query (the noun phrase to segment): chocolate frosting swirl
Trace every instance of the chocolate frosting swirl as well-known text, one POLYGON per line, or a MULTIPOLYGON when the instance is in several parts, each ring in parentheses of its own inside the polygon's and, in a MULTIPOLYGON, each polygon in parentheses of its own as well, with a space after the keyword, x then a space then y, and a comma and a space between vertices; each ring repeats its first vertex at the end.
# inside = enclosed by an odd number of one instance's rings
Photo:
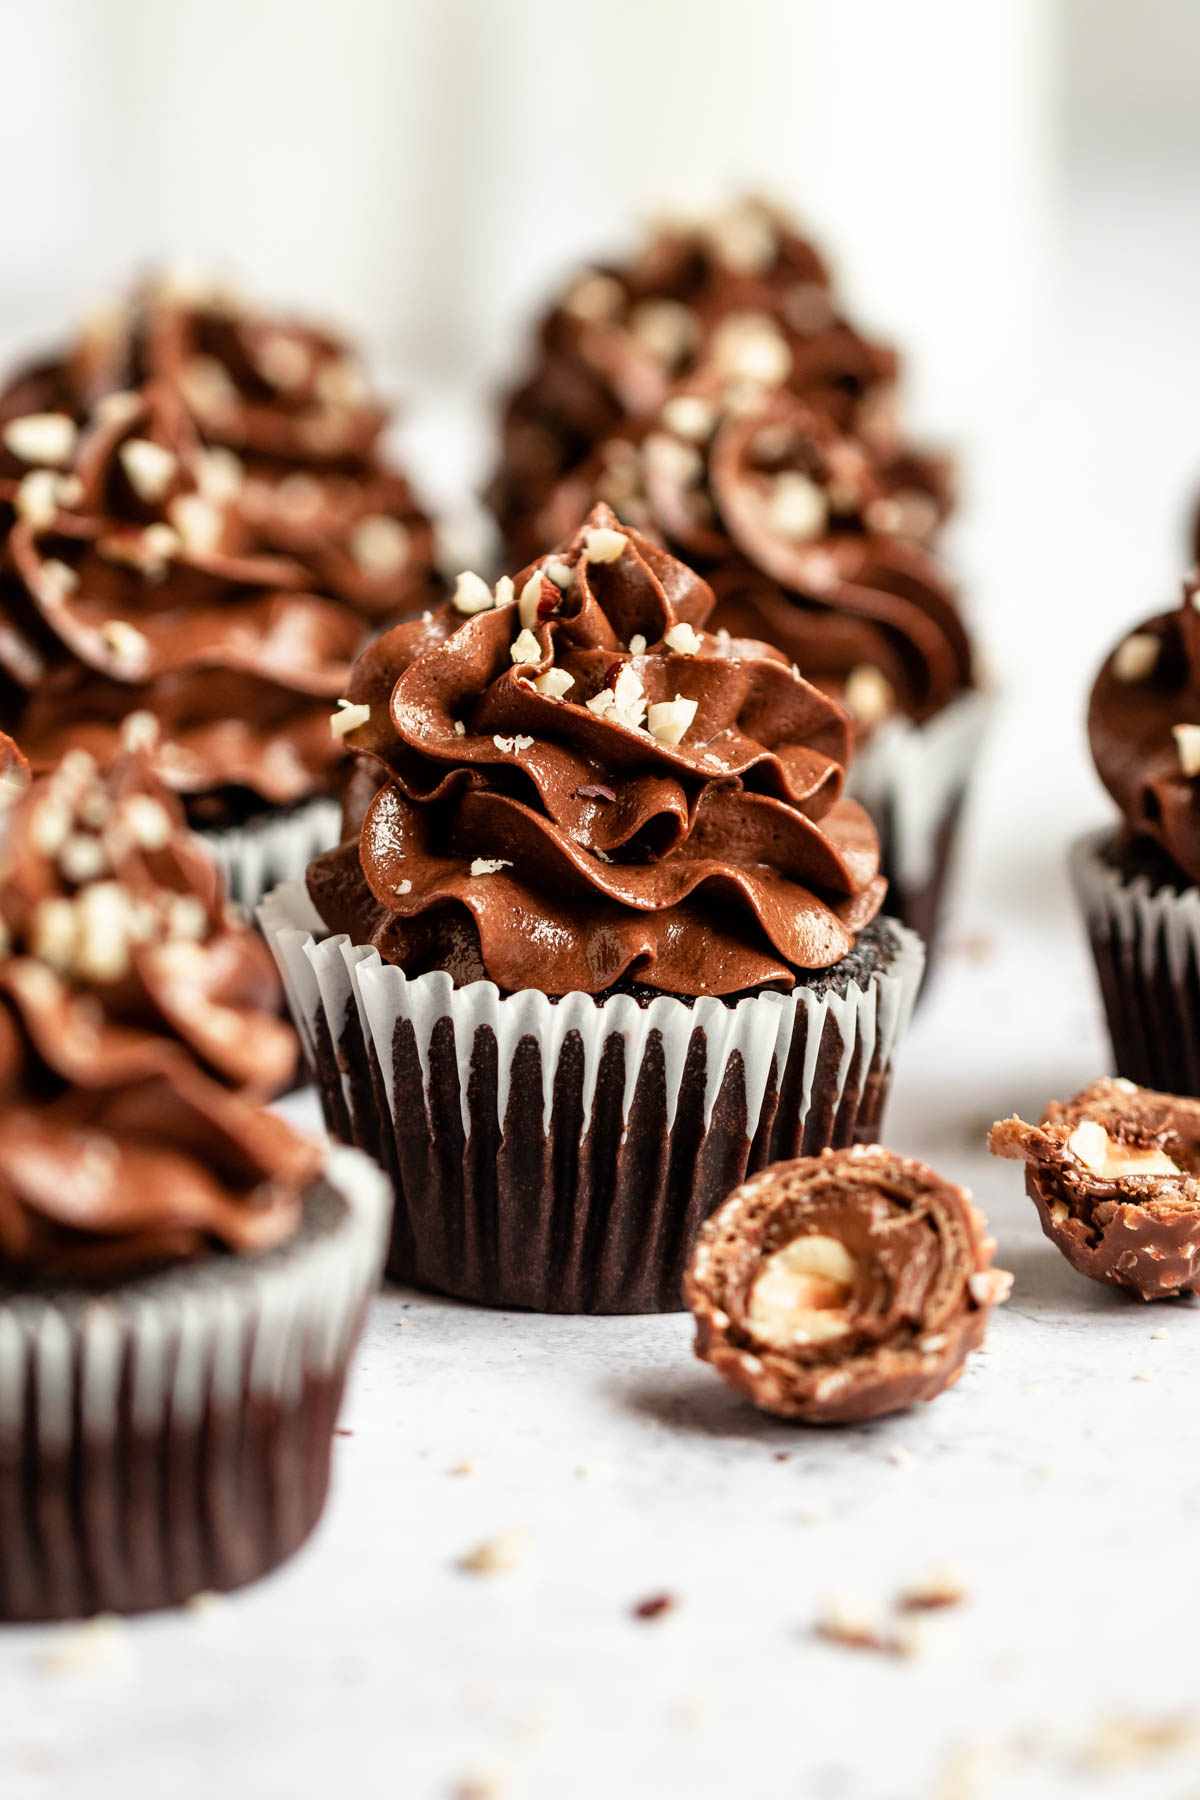
POLYGON ((691 571, 598 505, 574 538, 492 596, 477 577, 462 577, 456 600, 429 619, 397 628, 359 658, 347 698, 365 712, 347 736, 353 749, 376 764, 382 784, 367 806, 358 837, 312 865, 309 886, 326 923, 415 973, 442 966, 461 981, 487 976, 502 989, 600 993, 625 980, 684 997, 794 985, 799 973, 839 961, 882 903, 878 840, 864 811, 841 795, 851 735, 846 714, 761 643, 718 639, 698 629, 711 605, 711 591, 691 571))
POLYGON ((913 454, 883 455, 792 394, 751 394, 710 366, 677 388, 657 414, 604 445, 581 474, 561 484, 544 522, 554 532, 569 528, 596 495, 613 504, 620 516, 660 539, 705 575, 717 596, 712 628, 761 638, 780 648, 810 679, 847 703, 862 734, 895 710, 919 721, 938 711, 971 683, 971 654, 952 583, 924 543, 937 523, 937 506, 913 481, 913 454))
MULTIPOLYGON (((542 320, 531 372, 503 405, 501 463, 489 494, 513 564, 536 555, 552 537, 542 511, 558 483, 585 464, 599 444, 660 407, 676 384, 707 364, 749 388, 782 388, 805 397, 826 416, 854 430, 882 454, 901 455, 893 396, 898 367, 895 352, 862 336, 846 319, 831 291, 829 272, 816 251, 777 210, 752 199, 701 225, 664 227, 629 264, 592 270, 577 278, 542 320)), ((948 465, 912 453, 911 483, 944 515, 950 500, 948 465)))
MULTIPOLYGON (((269 953, 258 937, 226 911, 215 866, 184 826, 180 803, 155 779, 146 751, 129 748, 102 771, 85 751, 72 751, 56 771, 22 788, 0 783, 0 1269, 22 1278, 105 1278, 194 1255, 214 1244, 239 1252, 268 1247, 289 1235, 298 1222, 302 1190, 315 1173, 320 1153, 260 1104, 295 1068, 295 1035, 278 1018, 278 985, 269 953)), ((150 721, 134 720, 130 735, 146 737, 150 721)))
POLYGON ((1134 838, 1150 839, 1164 851, 1188 882, 1200 883, 1200 799, 1197 794, 1200 752, 1200 581, 1186 582, 1180 608, 1149 619, 1118 644, 1102 666, 1092 690, 1088 714, 1089 741, 1098 774, 1123 814, 1126 831, 1134 838))
POLYGON ((358 370, 337 339, 306 325, 270 319, 214 293, 185 295, 159 282, 85 331, 64 356, 18 375, 0 398, 0 513, 6 533, 0 575, 0 716, 40 769, 74 746, 109 757, 126 712, 150 709, 163 725, 160 773, 187 800, 192 821, 220 823, 266 805, 289 804, 336 787, 345 757, 327 729, 328 702, 340 694, 352 660, 372 628, 431 599, 431 532, 402 477, 381 462, 377 442, 386 414, 366 393, 358 370))

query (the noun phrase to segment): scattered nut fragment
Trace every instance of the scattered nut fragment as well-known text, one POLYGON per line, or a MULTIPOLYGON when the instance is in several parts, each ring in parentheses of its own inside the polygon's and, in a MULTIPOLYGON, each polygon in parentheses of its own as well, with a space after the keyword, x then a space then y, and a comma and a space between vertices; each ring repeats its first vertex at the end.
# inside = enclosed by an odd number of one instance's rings
POLYGON ((126 440, 120 445, 118 456, 125 473, 137 496, 150 506, 162 500, 176 473, 178 465, 175 455, 165 447, 151 440, 137 437, 126 440))
POLYGON ((647 716, 647 727, 651 735, 658 741, 675 745, 679 744, 695 719, 698 707, 697 701, 676 695, 672 701, 655 703, 649 706, 647 716))
POLYGON ((1176 743, 1178 758, 1182 772, 1188 779, 1200 775, 1200 725, 1188 723, 1181 723, 1172 726, 1172 733, 1176 743))
POLYGON ((349 732, 357 729, 369 721, 372 712, 368 703, 353 703, 345 699, 339 699, 337 705, 339 710, 331 715, 330 723, 332 736, 337 739, 344 739, 349 732))
POLYGON ((815 1635, 824 1640, 849 1649, 869 1651, 905 1658, 915 1655, 922 1647, 920 1638, 910 1624, 885 1622, 858 1600, 843 1596, 828 1600, 820 1611, 814 1629, 815 1635))
POLYGON ((6 448, 16 457, 23 462, 56 466, 66 463, 74 453, 78 432, 75 424, 68 414, 49 412, 21 416, 8 421, 0 435, 6 448))
POLYGON ((850 671, 845 683, 844 698, 846 707, 856 722, 868 728, 877 725, 896 711, 895 692, 890 682, 876 666, 869 664, 860 664, 850 671))
POLYGON ((470 865, 470 873, 472 877, 479 877, 496 873, 504 868, 512 866, 511 860, 497 858, 475 858, 470 865))
POLYGON ((586 532, 584 540, 584 555, 587 562, 599 564, 609 564, 617 562, 628 548, 628 537, 620 531, 606 527, 597 527, 586 532))
POLYGON ((510 647, 510 655, 513 665, 531 665, 541 661, 543 653, 536 637, 530 629, 524 626, 510 647))
POLYGON ((668 400, 663 407, 661 416, 663 424, 676 435, 694 442, 706 442, 712 434, 719 416, 713 405, 699 394, 677 394, 668 400))
POLYGON ((1080 1767, 1096 1772, 1105 1771, 1168 1754, 1192 1742, 1198 1733, 1195 1719, 1187 1715, 1168 1715, 1160 1717, 1126 1714, 1104 1719, 1078 1753, 1080 1767))
POLYGON ((482 1541, 459 1559, 457 1566, 461 1572, 486 1576, 510 1572, 521 1566, 527 1556, 529 1535, 525 1528, 513 1528, 482 1541))
POLYGON ((562 698, 575 684, 575 679, 568 671, 558 668, 552 668, 535 678, 533 685, 537 691, 552 698, 562 698))
POLYGON ((632 1616, 639 1621, 653 1621, 661 1618, 676 1607, 677 1601, 670 1592, 662 1592, 643 1599, 634 1604, 631 1609, 632 1616))
POLYGON ((896 1604, 901 1612, 918 1612, 948 1609, 960 1605, 966 1600, 968 1591, 964 1580, 959 1572, 947 1565, 928 1570, 925 1575, 906 1585, 899 1593, 896 1604))
POLYGON ((1138 683, 1148 678, 1156 668, 1160 652, 1160 639, 1153 633, 1134 633, 1120 644, 1113 656, 1112 663, 1113 672, 1119 681, 1130 683, 1138 683))
POLYGON ((98 1614, 78 1625, 62 1628, 49 1648, 37 1658, 37 1667, 47 1674, 60 1675, 82 1672, 120 1660, 128 1648, 128 1635, 122 1620, 113 1614, 98 1614))
POLYGON ((787 469, 775 478, 768 507, 768 515, 771 529, 792 540, 811 540, 824 534, 828 520, 828 501, 818 482, 798 471, 787 469))
POLYGON ((670 628, 664 635, 663 641, 667 648, 679 655, 696 656, 702 648, 702 639, 692 626, 685 621, 681 621, 670 628))
POLYGON ((452 603, 459 613, 469 616, 491 609, 494 603, 493 593, 481 576, 471 571, 464 571, 458 576, 452 603))

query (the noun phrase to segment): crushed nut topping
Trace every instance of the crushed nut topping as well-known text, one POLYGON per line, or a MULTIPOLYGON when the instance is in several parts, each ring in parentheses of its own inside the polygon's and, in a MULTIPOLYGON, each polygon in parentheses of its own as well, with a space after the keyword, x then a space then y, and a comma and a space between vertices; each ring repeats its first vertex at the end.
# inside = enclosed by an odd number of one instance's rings
POLYGON ((698 702, 676 695, 672 701, 656 703, 648 708, 647 725, 650 733, 657 741, 673 744, 680 743, 696 716, 698 702))
POLYGON ((543 653, 535 635, 528 627, 524 626, 510 647, 510 656, 514 665, 531 665, 541 661, 543 653))
POLYGON ((1 434, 6 448, 22 462, 53 465, 65 464, 73 454, 77 439, 77 427, 68 414, 50 412, 25 415, 9 421, 1 434))
POLYGON ((1129 683, 1138 683, 1148 678, 1157 666, 1160 647, 1159 639, 1152 633, 1134 633, 1121 643, 1114 654, 1112 663, 1113 671, 1118 680, 1129 683))
POLYGON ((702 647, 702 641, 699 635, 689 623, 681 621, 669 629, 664 636, 663 643, 676 654, 687 656, 696 656, 702 647))
POLYGON ((330 716, 331 733, 335 739, 344 739, 349 732, 357 729, 369 721, 372 712, 368 703, 353 703, 340 697, 337 703, 339 710, 330 716))
POLYGON ((588 562, 600 564, 616 563, 628 548, 628 538, 619 531, 604 527, 588 530, 584 542, 584 556, 588 562))
POLYGON ((468 616, 492 609, 495 602, 493 593, 481 576, 471 571, 464 571, 458 575, 452 604, 459 613, 468 616))

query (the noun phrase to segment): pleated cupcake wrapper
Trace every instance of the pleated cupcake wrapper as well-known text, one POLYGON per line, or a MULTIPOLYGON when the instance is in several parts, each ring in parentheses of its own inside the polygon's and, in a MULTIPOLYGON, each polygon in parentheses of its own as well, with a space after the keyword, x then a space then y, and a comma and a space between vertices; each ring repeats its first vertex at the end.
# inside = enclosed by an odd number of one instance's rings
POLYGON ((384 1260, 392 1203, 386 1182, 368 1158, 336 1147, 324 1166, 326 1219, 320 1216, 292 1242, 260 1256, 219 1256, 92 1295, 78 1290, 0 1296, 0 1618, 47 1619, 172 1605, 204 1589, 236 1587, 276 1566, 304 1540, 320 1516, 327 1487, 332 1434, 352 1346, 384 1260))
POLYGON ((441 971, 414 978, 343 936, 320 937, 321 922, 301 884, 278 889, 258 909, 313 1068, 331 1132, 373 1153, 393 1177, 398 1203, 388 1272, 394 1277, 491 1304, 570 1312, 678 1309, 682 1271, 701 1222, 749 1170, 769 1161, 877 1136, 895 1049, 907 1023, 923 965, 923 946, 913 933, 888 920, 893 960, 859 987, 758 994, 728 1006, 710 997, 689 1004, 663 995, 642 1006, 629 996, 568 995, 555 1002, 532 990, 503 997, 490 981, 457 988, 441 971))
POLYGON ((229 898, 249 911, 278 883, 302 879, 311 859, 337 844, 340 830, 340 802, 328 797, 320 797, 275 815, 265 814, 240 826, 217 830, 202 829, 198 832, 225 872, 229 898))
POLYGON ((1200 889, 1153 885, 1144 874, 1129 879, 1107 861, 1102 852, 1114 839, 1110 830, 1085 835, 1071 848, 1070 872, 1085 919, 1096 964, 1117 1073, 1143 1086, 1200 1097, 1200 889))
POLYGON ((993 695, 975 690, 962 696, 922 725, 898 716, 884 722, 856 754, 848 774, 848 789, 871 813, 881 838, 883 868, 890 882, 886 909, 921 933, 932 952, 959 817, 994 707, 993 695))

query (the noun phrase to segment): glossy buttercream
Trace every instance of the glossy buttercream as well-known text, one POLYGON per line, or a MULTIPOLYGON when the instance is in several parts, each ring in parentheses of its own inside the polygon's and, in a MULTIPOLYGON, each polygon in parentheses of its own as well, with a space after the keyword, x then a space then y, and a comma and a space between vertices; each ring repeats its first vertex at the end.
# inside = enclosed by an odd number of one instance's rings
POLYGON ((454 600, 427 620, 401 626, 368 648, 357 663, 337 725, 368 768, 359 832, 311 868, 309 888, 327 923, 415 973, 445 967, 459 981, 487 976, 503 990, 600 993, 625 980, 684 997, 793 986, 801 973, 837 963, 882 904, 878 840, 866 813, 842 793, 852 734, 846 712, 764 645, 704 631, 713 596, 704 580, 599 505, 576 533, 549 556, 492 592, 475 576, 462 577, 454 600))

